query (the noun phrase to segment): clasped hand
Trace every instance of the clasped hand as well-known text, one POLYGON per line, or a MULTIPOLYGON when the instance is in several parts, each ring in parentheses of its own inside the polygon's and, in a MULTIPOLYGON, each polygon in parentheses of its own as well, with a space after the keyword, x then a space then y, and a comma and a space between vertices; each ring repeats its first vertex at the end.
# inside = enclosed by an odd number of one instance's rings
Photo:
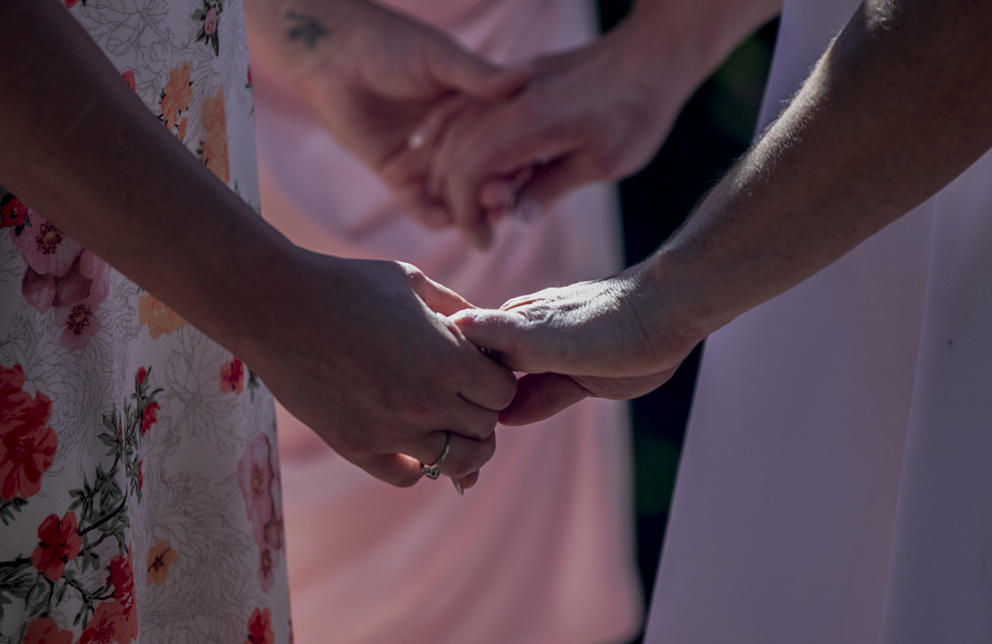
MULTIPOLYGON (((254 47, 270 47, 317 117, 338 141, 379 174, 411 216, 429 228, 457 227, 469 242, 481 248, 491 244, 494 225, 509 214, 532 220, 561 195, 587 182, 620 178, 643 166, 663 138, 687 93, 673 83, 645 82, 621 28, 589 46, 503 70, 468 52, 449 37, 410 18, 367 2, 324 3, 300 0, 282 15, 282 27, 272 28, 272 21, 252 21, 254 47), (286 37, 302 19, 316 38, 299 42, 286 37)), ((264 379, 280 400, 343 456, 389 484, 409 485, 421 478, 418 462, 433 462, 443 451, 446 431, 451 435, 450 455, 440 470, 468 488, 493 452, 497 412, 506 423, 522 424, 543 418, 588 395, 628 398, 652 389, 667 378, 687 351, 679 341, 663 347, 640 324, 634 300, 643 297, 639 280, 628 275, 548 291, 508 302, 501 311, 481 311, 408 265, 387 262, 359 262, 305 254, 293 261, 335 294, 310 299, 310 322, 259 353, 264 379), (516 383, 508 368, 534 373, 516 383), (475 347, 490 348, 503 367, 475 347)))

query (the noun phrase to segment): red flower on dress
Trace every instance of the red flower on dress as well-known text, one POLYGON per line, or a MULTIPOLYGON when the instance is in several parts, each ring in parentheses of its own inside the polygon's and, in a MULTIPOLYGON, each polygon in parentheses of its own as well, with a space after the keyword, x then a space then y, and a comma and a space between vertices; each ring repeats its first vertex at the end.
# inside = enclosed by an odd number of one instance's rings
POLYGON ((136 638, 138 634, 137 614, 134 597, 134 582, 132 553, 129 548, 126 557, 122 555, 114 558, 111 562, 106 584, 113 587, 114 601, 105 602, 99 605, 79 640, 79 644, 89 644, 117 642, 123 644, 127 644, 136 638))
POLYGON ((77 644, 128 644, 136 638, 138 633, 137 626, 136 611, 131 611, 128 615, 121 604, 115 600, 99 604, 77 644))
POLYGON ((248 627, 248 634, 244 644, 273 644, 274 640, 274 635, 271 625, 271 614, 269 608, 261 609, 256 608, 253 612, 249 620, 248 627))
POLYGON ((141 426, 142 436, 146 433, 157 420, 157 412, 160 408, 159 402, 153 401, 146 405, 143 411, 141 426))
POLYGON ((75 558, 80 552, 82 545, 82 540, 77 531, 77 520, 74 511, 68 511, 61 520, 54 514, 49 515, 40 525, 37 532, 40 542, 31 555, 31 563, 50 581, 56 581, 63 575, 67 563, 75 558))
POLYGON ((122 78, 133 92, 136 88, 136 82, 135 75, 133 70, 127 70, 122 73, 122 78))
POLYGON ((221 370, 221 391, 225 393, 234 392, 239 395, 243 391, 244 365, 239 359, 235 358, 230 362, 224 363, 221 370))
POLYGON ((36 392, 33 397, 23 390, 24 376, 22 367, 18 364, 8 369, 0 364, 0 498, 7 501, 17 497, 27 499, 41 489, 41 477, 52 464, 57 446, 57 437, 54 431, 47 423, 51 411, 52 403, 44 393, 36 392))
POLYGON ((5 227, 15 227, 24 224, 29 211, 28 207, 15 197, 10 196, 10 198, 3 202, 0 208, 0 228, 5 227))
POLYGON ((144 381, 147 376, 147 369, 143 366, 137 370, 135 378, 135 382, 136 386, 140 386, 144 381))
POLYGON ((33 621, 26 631, 21 644, 72 644, 73 638, 73 634, 71 630, 60 630, 58 625, 54 620, 49 617, 39 617, 33 621))
POLYGON ((65 6, 70 9, 74 6, 80 1, 78 0, 65 0, 65 6))
POLYGON ((217 31, 218 17, 215 7, 210 7, 205 15, 203 28, 205 36, 211 36, 217 31))

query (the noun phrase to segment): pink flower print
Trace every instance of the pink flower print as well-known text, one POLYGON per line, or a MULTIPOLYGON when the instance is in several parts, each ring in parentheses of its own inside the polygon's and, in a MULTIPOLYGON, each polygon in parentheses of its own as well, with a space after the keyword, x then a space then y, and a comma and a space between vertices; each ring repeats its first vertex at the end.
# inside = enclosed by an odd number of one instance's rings
POLYGON ((205 36, 211 36, 216 32, 218 19, 217 12, 214 7, 210 7, 205 16, 203 28, 205 36))
POLYGON ((56 292, 55 283, 55 276, 51 274, 39 274, 29 266, 26 270, 22 283, 22 294, 26 301, 40 313, 46 313, 54 301, 56 292))
POLYGON ((49 274, 62 275, 67 271, 82 249, 80 245, 66 236, 62 231, 35 212, 31 212, 30 223, 21 234, 14 237, 14 241, 28 265, 39 274, 49 274))
POLYGON ((245 453, 239 461, 238 470, 239 483, 246 506, 247 516, 252 522, 257 542, 264 548, 265 542, 265 527, 272 520, 274 512, 274 501, 272 495, 272 484, 274 476, 270 441, 267 435, 262 434, 249 444, 245 453))
POLYGON ((274 564, 272 552, 270 548, 264 548, 261 552, 258 571, 260 588, 263 592, 267 592, 273 587, 275 579, 274 568, 274 564))

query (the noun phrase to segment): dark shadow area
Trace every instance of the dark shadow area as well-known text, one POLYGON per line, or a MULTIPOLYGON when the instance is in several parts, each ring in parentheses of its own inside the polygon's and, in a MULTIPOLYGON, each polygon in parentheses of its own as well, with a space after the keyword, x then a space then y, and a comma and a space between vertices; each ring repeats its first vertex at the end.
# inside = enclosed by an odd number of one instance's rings
MULTIPOLYGON (((742 44, 715 74, 701 86, 683 110, 666 142, 648 166, 620 184, 626 259, 628 265, 644 259, 680 226, 697 202, 750 143, 778 29, 775 20, 742 44)), ((697 347, 669 383, 632 403, 637 556, 648 607, 653 588, 698 367, 701 348, 697 347)), ((631 2, 603 0, 599 4, 603 28, 607 30, 626 15, 631 2)))

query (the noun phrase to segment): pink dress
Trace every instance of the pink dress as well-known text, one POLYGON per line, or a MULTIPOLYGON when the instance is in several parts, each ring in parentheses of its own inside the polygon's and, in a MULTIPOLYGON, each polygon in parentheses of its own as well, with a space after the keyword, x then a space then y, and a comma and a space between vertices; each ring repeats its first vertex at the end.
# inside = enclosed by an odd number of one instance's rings
MULTIPOLYGON (((746 314, 711 337, 706 347, 645 641, 668 644, 870 643, 897 644, 975 644, 992 642, 992 586, 988 568, 992 555, 992 397, 988 394, 992 319, 992 155, 986 155, 943 191, 812 278, 746 314)), ((762 121, 767 123, 795 91, 829 41, 857 7, 857 1, 794 0, 786 3, 762 121)))
MULTIPOLYGON (((459 498, 448 481, 424 481, 409 490, 398 490, 374 480, 333 453, 287 413, 279 414, 292 607, 297 642, 379 643, 595 643, 623 641, 637 631, 641 618, 640 594, 633 568, 628 424, 623 404, 589 400, 539 427, 499 430, 497 457, 482 471, 480 484, 459 498)), ((563 200, 554 211, 532 226, 503 222, 494 248, 485 254, 472 251, 455 231, 426 232, 400 209, 374 175, 336 145, 285 83, 261 59, 253 62, 262 203, 265 216, 303 246, 334 255, 408 260, 480 305, 496 305, 516 294, 614 272, 619 266, 619 240, 614 191, 601 185, 584 189, 563 200)), ((511 61, 581 44, 595 34, 591 4, 562 0, 535 2, 527 0, 410 0, 394 4, 448 30, 495 61, 511 61)))

